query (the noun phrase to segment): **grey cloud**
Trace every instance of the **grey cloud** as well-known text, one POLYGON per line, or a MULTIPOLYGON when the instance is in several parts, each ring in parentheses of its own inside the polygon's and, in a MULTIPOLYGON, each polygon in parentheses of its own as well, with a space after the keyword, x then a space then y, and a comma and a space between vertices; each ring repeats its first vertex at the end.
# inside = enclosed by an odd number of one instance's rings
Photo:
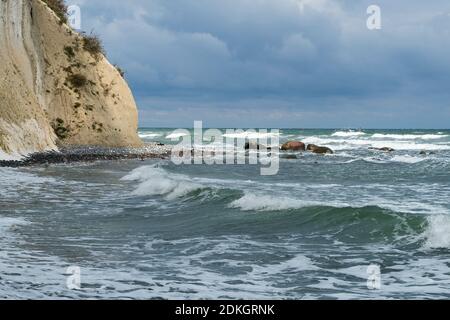
POLYGON ((252 119, 246 118, 244 126, 280 125, 279 115, 283 115, 287 124, 292 118, 300 126, 379 126, 424 127, 443 126, 442 117, 449 114, 450 46, 450 2, 437 0, 432 4, 422 1, 376 1, 382 7, 383 29, 379 31, 370 31, 365 27, 367 6, 374 1, 328 0, 303 0, 303 6, 299 6, 300 0, 151 0, 109 1, 92 0, 76 2, 82 7, 85 31, 95 30, 104 40, 111 60, 123 66, 139 103, 143 125, 158 125, 161 121, 151 114, 167 107, 165 115, 177 125, 196 115, 206 115, 214 125, 223 126, 231 125, 234 120, 232 113, 247 111, 261 115, 252 119), (425 107, 428 111, 426 116, 420 116, 425 107))

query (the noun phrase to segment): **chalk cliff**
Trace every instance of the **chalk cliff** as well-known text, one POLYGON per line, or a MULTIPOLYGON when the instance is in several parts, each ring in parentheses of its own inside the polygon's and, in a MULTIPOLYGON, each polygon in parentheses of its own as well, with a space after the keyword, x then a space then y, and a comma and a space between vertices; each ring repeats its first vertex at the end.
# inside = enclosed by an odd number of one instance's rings
POLYGON ((118 70, 106 60, 103 54, 87 50, 83 35, 78 34, 60 20, 56 14, 42 0, 0 0, 0 159, 14 159, 30 153, 55 149, 59 146, 95 146, 118 147, 137 147, 143 145, 137 134, 138 117, 136 105, 130 89, 118 70))

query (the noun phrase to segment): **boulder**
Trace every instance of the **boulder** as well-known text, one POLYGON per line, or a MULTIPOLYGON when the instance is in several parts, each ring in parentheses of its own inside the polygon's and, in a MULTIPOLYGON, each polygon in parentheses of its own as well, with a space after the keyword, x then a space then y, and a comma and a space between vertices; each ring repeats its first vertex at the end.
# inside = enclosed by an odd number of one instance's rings
POLYGON ((376 150, 386 152, 394 152, 395 150, 395 149, 388 147, 376 148, 372 147, 368 149, 372 150, 376 150))
POLYGON ((245 146, 245 150, 261 150, 259 149, 267 150, 271 151, 271 147, 267 147, 263 145, 258 144, 253 142, 246 142, 245 146))
POLYGON ((281 155, 280 158, 289 160, 293 160, 298 159, 296 155, 294 154, 283 154, 285 155, 281 155))
POLYGON ((334 152, 330 148, 326 147, 318 146, 313 144, 309 144, 307 148, 307 150, 317 154, 333 154, 334 152))
POLYGON ((299 141, 290 141, 285 143, 281 146, 281 150, 284 151, 305 151, 306 149, 306 147, 304 143, 299 141))

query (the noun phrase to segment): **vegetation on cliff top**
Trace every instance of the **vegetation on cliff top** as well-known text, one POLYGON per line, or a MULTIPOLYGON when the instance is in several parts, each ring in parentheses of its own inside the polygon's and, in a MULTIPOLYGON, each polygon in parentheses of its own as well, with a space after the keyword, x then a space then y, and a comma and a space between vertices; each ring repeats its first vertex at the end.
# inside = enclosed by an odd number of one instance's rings
POLYGON ((101 39, 96 34, 92 34, 88 35, 87 34, 83 34, 83 47, 87 52, 91 53, 94 57, 98 58, 98 56, 102 54, 106 56, 105 52, 101 39))
POLYGON ((64 0, 43 0, 55 13, 60 19, 62 23, 67 23, 68 19, 68 8, 66 4, 65 5, 64 0))
MULTIPOLYGON (((84 50, 88 52, 92 55, 98 60, 101 55, 107 56, 102 42, 99 36, 92 33, 88 35, 87 33, 81 32, 83 47, 84 50)), ((64 0, 41 0, 45 3, 51 8, 60 19, 61 23, 68 23, 68 6, 66 5, 64 0)), ((73 59, 75 57, 75 53, 72 47, 66 46, 64 49, 65 54, 67 55, 69 59, 73 59)), ((116 65, 114 65, 115 67, 122 77, 124 77, 125 73, 123 69, 116 65)))

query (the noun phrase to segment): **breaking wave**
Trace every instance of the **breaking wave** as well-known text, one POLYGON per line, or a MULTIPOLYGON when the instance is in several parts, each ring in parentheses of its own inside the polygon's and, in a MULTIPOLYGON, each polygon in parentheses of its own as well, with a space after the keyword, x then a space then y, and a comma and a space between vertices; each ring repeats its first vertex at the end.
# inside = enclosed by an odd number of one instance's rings
POLYGON ((155 138, 160 137, 163 135, 160 133, 139 133, 139 137, 142 138, 155 138))
POLYGON ((429 140, 442 139, 448 137, 448 135, 438 134, 374 134, 373 133, 372 138, 377 139, 384 139, 405 140, 429 140))
POLYGON ((339 131, 334 133, 330 136, 337 137, 354 137, 367 135, 363 132, 355 131, 339 131))
POLYGON ((247 193, 242 197, 232 202, 229 206, 232 208, 238 208, 244 211, 275 211, 297 209, 305 207, 316 206, 320 205, 320 203, 311 201, 306 201, 284 197, 277 197, 266 195, 260 195, 247 193))
POLYGON ((427 248, 450 248, 450 215, 435 215, 427 217, 428 225, 425 234, 426 241, 425 246, 427 248))
POLYGON ((138 183, 137 187, 132 194, 139 196, 151 196, 158 195, 166 197, 166 199, 171 200, 187 195, 193 191, 204 189, 205 187, 199 184, 191 182, 189 177, 178 174, 170 174, 166 171, 164 169, 153 166, 143 166, 134 170, 129 174, 122 178, 123 181, 137 181, 138 183))
POLYGON ((416 141, 404 140, 377 140, 364 138, 356 139, 335 139, 327 137, 316 137, 312 136, 304 139, 303 142, 310 144, 324 145, 325 146, 330 147, 335 150, 353 150, 357 149, 380 148, 388 147, 396 150, 429 151, 450 150, 450 144, 444 144, 422 143, 416 141))

